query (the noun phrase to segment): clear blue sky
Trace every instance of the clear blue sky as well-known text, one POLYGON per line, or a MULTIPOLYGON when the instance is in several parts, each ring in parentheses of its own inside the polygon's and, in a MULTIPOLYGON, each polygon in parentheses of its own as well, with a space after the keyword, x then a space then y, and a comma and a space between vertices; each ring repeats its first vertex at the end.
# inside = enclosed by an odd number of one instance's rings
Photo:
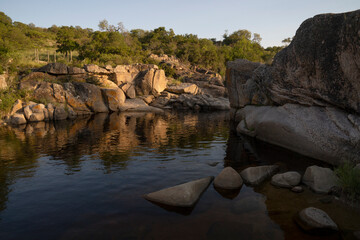
POLYGON ((116 24, 121 21, 128 30, 139 28, 149 30, 162 26, 173 29, 176 34, 192 33, 204 38, 216 38, 220 40, 226 29, 230 33, 240 29, 246 29, 254 33, 259 33, 263 39, 261 43, 265 46, 282 45, 281 41, 286 38, 294 36, 297 28, 306 19, 321 13, 337 13, 360 9, 360 0, 259 0, 255 1, 245 0, 155 0, 150 1, 140 0, 129 0, 125 1, 119 0, 96 1, 90 0, 60 0, 56 1, 50 0, 0 0, 0 11, 4 12, 15 21, 26 23, 33 23, 37 26, 44 27, 49 27, 54 24, 59 25, 88 27, 97 30, 97 26, 100 20, 107 19, 110 24, 116 24))

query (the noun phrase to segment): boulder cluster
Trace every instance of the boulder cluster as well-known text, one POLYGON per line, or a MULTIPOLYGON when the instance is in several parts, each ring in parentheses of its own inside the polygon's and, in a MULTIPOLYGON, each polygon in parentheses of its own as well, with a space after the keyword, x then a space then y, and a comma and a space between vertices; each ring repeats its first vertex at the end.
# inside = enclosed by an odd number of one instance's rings
MULTIPOLYGON (((279 166, 275 165, 264 165, 266 166, 249 167, 241 171, 240 173, 231 167, 224 168, 215 178, 211 176, 199 179, 150 193, 144 195, 144 198, 166 208, 169 206, 179 208, 193 208, 212 181, 215 189, 222 195, 226 197, 225 193, 238 192, 244 183, 251 186, 257 186, 264 182, 266 179, 271 178, 271 184, 277 187, 290 189, 294 192, 299 193, 303 191, 302 185, 300 187, 301 182, 306 185, 312 190, 317 193, 324 194, 330 193, 331 189, 337 186, 338 180, 332 169, 315 166, 311 166, 307 168, 303 178, 298 172, 292 171, 275 174, 279 170, 279 166)), ((323 210, 312 207, 308 207, 298 212, 294 219, 301 229, 309 233, 320 234, 328 234, 338 231, 338 226, 323 210)), ((248 211, 258 206, 256 198, 251 198, 251 201, 247 201, 249 197, 245 197, 237 203, 243 206, 234 206, 236 211, 241 211, 245 208, 248 211)), ((264 206, 264 212, 267 206, 264 206)))
POLYGON ((22 124, 26 122, 71 119, 83 115, 105 112, 132 111, 142 111, 163 112, 163 109, 170 109, 215 110, 230 110, 229 102, 227 98, 212 95, 204 92, 203 88, 193 83, 187 83, 169 84, 165 72, 156 65, 150 64, 119 65, 114 68, 109 65, 103 68, 93 64, 86 65, 82 68, 74 67, 59 63, 52 63, 35 70, 20 80, 19 89, 32 92, 34 102, 24 102, 18 101, 13 107, 8 122, 15 124, 22 124), (32 116, 26 113, 33 111, 32 116))
POLYGON ((277 54, 274 59, 272 65, 266 65, 245 60, 238 60, 228 63, 226 77, 230 103, 232 110, 232 117, 237 123, 237 133, 248 135, 294 151, 338 166, 344 161, 360 162, 360 67, 360 50, 359 46, 360 38, 360 10, 357 11, 339 14, 327 14, 319 15, 309 19, 302 23, 290 45, 277 54))

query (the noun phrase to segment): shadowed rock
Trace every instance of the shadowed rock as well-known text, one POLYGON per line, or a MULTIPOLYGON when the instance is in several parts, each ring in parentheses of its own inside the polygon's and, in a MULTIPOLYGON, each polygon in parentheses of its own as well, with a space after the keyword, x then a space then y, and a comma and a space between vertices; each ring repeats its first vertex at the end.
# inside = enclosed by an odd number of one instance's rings
POLYGON ((238 172, 231 167, 225 167, 214 180, 214 186, 218 188, 227 189, 237 189, 242 187, 243 181, 241 177, 238 172))
POLYGON ((328 215, 328 214, 321 210, 313 207, 309 207, 300 211, 298 215, 295 219, 296 223, 304 230, 307 232, 312 233, 321 233, 325 234, 327 233, 331 233, 338 230, 338 226, 336 224, 328 215))
POLYGON ((201 195, 206 189, 209 185, 213 179, 213 177, 207 177, 197 180, 196 180, 168 188, 144 195, 144 198, 150 201, 167 205, 179 207, 192 207, 197 202, 201 195))
POLYGON ((318 193, 322 193, 326 194, 329 193, 330 189, 335 186, 339 186, 339 182, 337 177, 334 172, 330 169, 317 166, 311 166, 306 169, 306 170, 302 180, 304 184, 308 186, 314 191, 318 193))
POLYGON ((288 172, 274 175, 271 180, 271 184, 272 184, 278 187, 289 188, 291 188, 297 185, 301 182, 301 176, 298 172, 290 171, 292 172, 288 172))
POLYGON ((279 167, 276 165, 271 165, 269 166, 265 166, 251 167, 247 168, 240 173, 241 176, 245 183, 252 185, 257 185, 264 181, 267 178, 271 176, 277 171, 279 167))

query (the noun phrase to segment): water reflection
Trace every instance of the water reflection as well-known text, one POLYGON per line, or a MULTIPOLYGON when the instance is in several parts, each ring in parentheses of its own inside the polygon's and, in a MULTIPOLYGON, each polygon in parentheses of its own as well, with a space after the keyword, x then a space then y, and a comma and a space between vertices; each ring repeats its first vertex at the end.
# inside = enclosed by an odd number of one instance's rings
POLYGON ((320 237, 312 237, 301 232, 292 220, 293 215, 300 209, 311 205, 325 210, 336 219, 341 227, 351 230, 359 228, 360 219, 357 215, 346 208, 331 203, 326 205, 319 201, 319 197, 307 190, 299 196, 285 189, 277 189, 267 183, 254 188, 243 185, 241 189, 229 192, 216 189, 211 185, 203 195, 195 207, 187 212, 157 206, 140 197, 144 194, 206 176, 216 176, 225 166, 231 166, 239 171, 249 166, 272 164, 279 164, 282 171, 295 170, 303 173, 307 166, 321 163, 289 151, 243 137, 239 137, 229 130, 228 114, 224 113, 205 113, 201 114, 169 113, 158 115, 151 113, 115 113, 90 116, 74 121, 29 124, 16 128, 0 128, 0 238, 7 239, 194 239, 324 239, 320 237))

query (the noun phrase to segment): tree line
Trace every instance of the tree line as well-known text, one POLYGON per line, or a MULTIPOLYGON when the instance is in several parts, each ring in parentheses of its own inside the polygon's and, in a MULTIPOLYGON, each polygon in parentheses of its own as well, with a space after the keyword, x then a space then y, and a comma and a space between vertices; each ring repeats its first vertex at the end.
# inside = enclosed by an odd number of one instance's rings
POLYGON ((13 22, 10 18, 0 11, 0 62, 2 70, 12 67, 16 68, 17 60, 22 57, 20 52, 36 48, 53 49, 65 55, 73 65, 81 65, 85 63, 109 64, 113 65, 139 63, 153 63, 149 57, 151 53, 159 55, 164 54, 175 56, 184 62, 209 69, 224 75, 226 62, 240 58, 263 63, 271 63, 273 58, 283 47, 277 46, 267 48, 261 47, 261 35, 247 30, 239 30, 230 34, 225 33, 222 40, 200 38, 193 34, 175 34, 173 30, 160 27, 150 31, 140 29, 126 30, 122 23, 111 25, 105 20, 99 22, 99 30, 85 29, 78 26, 53 26, 49 28, 43 28, 37 27, 33 24, 25 24, 18 22, 13 22))

